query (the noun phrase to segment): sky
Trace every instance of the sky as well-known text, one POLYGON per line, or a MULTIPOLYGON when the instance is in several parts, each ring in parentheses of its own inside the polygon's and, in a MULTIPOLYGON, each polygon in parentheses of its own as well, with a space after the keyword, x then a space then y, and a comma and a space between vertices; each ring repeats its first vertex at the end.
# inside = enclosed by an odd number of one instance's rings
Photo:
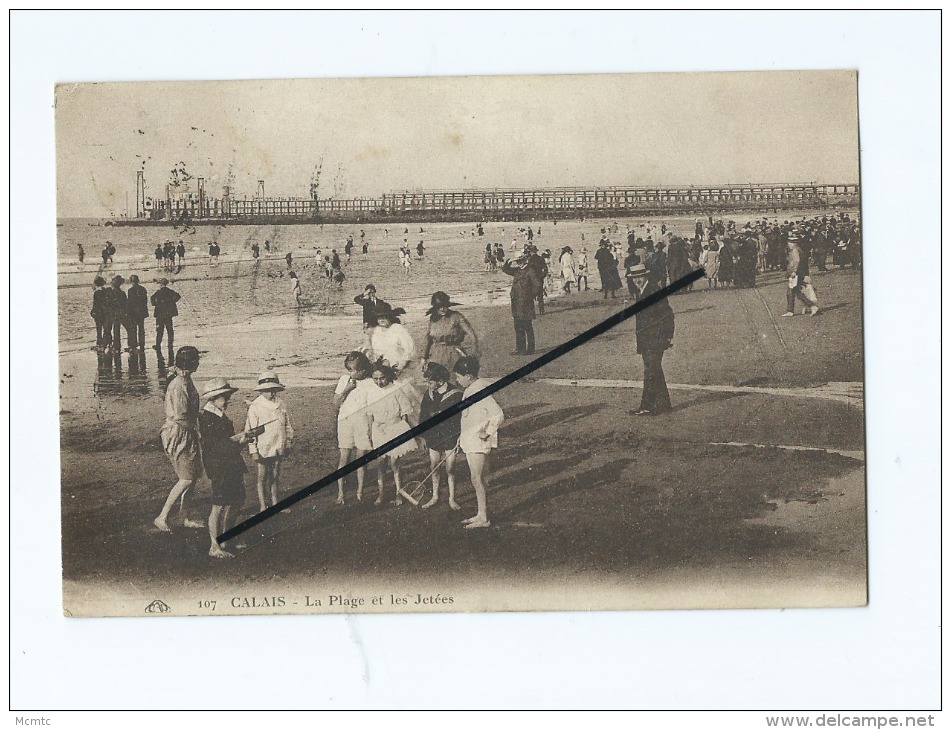
POLYGON ((446 188, 714 184, 761 182, 858 183, 857 79, 853 71, 451 77, 200 82, 160 82, 65 84, 56 87, 57 208, 59 217, 94 217, 124 214, 128 203, 134 213, 136 170, 144 169, 148 196, 162 197, 173 168, 181 164, 193 178, 205 177, 207 194, 217 198, 230 179, 236 197, 253 197, 262 178, 269 197, 306 197, 318 169, 319 197, 375 197, 391 191, 446 188))

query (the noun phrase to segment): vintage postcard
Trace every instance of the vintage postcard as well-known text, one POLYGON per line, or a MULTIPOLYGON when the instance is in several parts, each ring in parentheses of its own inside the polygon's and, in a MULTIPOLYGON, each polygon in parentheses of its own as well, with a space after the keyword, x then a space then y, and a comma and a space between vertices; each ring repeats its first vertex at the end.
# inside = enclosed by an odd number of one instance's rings
POLYGON ((369 612, 589 610, 861 606, 867 596, 862 250, 856 72, 855 71, 64 84, 56 88, 57 204, 63 607, 69 617, 369 612), (583 342, 575 339, 622 312, 632 315, 583 342))

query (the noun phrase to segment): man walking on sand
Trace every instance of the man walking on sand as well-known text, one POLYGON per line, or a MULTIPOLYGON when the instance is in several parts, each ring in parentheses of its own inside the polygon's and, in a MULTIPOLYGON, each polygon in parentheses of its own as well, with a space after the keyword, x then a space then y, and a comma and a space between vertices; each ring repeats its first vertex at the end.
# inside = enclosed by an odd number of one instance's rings
POLYGON ((787 261, 787 271, 788 281, 786 293, 787 311, 781 317, 791 317, 795 315, 795 302, 798 297, 809 309, 810 315, 814 316, 820 311, 816 301, 810 300, 803 291, 805 280, 809 275, 809 266, 808 257, 804 255, 799 245, 799 236, 795 230, 789 234, 787 261))
MULTIPOLYGON (((671 411, 670 397, 662 367, 662 359, 665 351, 673 346, 672 341, 674 333, 674 314, 666 298, 658 301, 636 314, 636 350, 642 356, 644 367, 642 397, 640 406, 634 415, 658 415, 671 411)), ((632 279, 638 302, 659 290, 657 284, 650 279, 647 267, 643 264, 637 264, 631 268, 629 274, 632 279)))

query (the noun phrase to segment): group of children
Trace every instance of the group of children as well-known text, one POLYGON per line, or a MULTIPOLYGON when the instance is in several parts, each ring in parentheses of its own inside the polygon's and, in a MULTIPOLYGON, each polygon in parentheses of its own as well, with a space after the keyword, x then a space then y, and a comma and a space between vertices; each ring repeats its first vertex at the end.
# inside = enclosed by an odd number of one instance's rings
MULTIPOLYGON (((202 528, 204 523, 188 518, 185 498, 203 472, 211 482, 211 508, 207 525, 211 541, 209 555, 220 559, 234 556, 216 538, 231 527, 245 500, 245 447, 257 469, 256 490, 261 512, 280 502, 279 485, 283 462, 290 452, 294 431, 284 402, 277 396, 286 388, 272 370, 262 373, 254 390, 259 395, 249 406, 243 431, 237 432, 227 413, 231 398, 238 390, 222 377, 206 383, 199 397, 190 375, 198 369, 198 351, 192 347, 181 347, 177 355, 175 374, 167 389, 162 444, 179 478, 154 524, 161 532, 170 532, 167 519, 179 499, 185 527, 202 528)), ((344 360, 345 371, 334 392, 341 469, 352 460, 388 442, 483 389, 487 383, 479 379, 479 360, 473 356, 462 357, 455 365, 453 376, 444 365, 430 361, 423 370, 426 388, 420 400, 411 382, 397 379, 398 371, 382 360, 372 364, 365 352, 353 351, 344 360)), ((443 472, 446 476, 450 509, 461 509, 456 499, 455 461, 460 450, 466 456, 477 501, 477 513, 463 521, 467 529, 489 527, 486 492, 488 454, 498 446, 498 432, 504 413, 491 395, 433 427, 420 438, 428 450, 433 488, 431 498, 421 507, 428 509, 438 504, 443 472)), ((401 459, 420 446, 413 438, 382 455, 377 467, 378 495, 374 505, 384 504, 385 466, 389 465, 395 487, 394 504, 401 504, 408 496, 400 471, 401 459)), ((366 475, 366 467, 356 470, 358 500, 362 499, 366 475)), ((344 479, 339 479, 337 504, 344 504, 344 479)))
MULTIPOLYGON (((397 371, 383 361, 372 363, 364 352, 354 350, 344 359, 345 372, 335 388, 334 403, 338 411, 337 429, 340 454, 339 468, 379 447, 483 389, 487 383, 479 380, 479 360, 473 356, 462 357, 454 366, 455 384, 446 366, 430 361, 422 372, 427 386, 418 407, 412 384, 404 380, 397 381, 397 371)), ((425 432, 421 438, 428 450, 433 488, 432 497, 421 507, 428 509, 438 503, 442 471, 446 476, 450 509, 461 509, 455 498, 455 461, 459 450, 466 455, 477 500, 477 513, 464 521, 466 529, 489 527, 485 484, 488 454, 498 446, 498 431, 503 419, 503 411, 490 395, 425 432)), ((378 469, 378 495, 374 504, 383 505, 385 492, 384 467, 389 464, 395 486, 394 505, 413 496, 404 489, 400 466, 401 458, 417 449, 417 441, 413 439, 393 448, 382 457, 378 469)), ((358 468, 356 499, 362 499, 367 469, 358 468)), ((344 479, 339 479, 337 504, 345 504, 344 479)))

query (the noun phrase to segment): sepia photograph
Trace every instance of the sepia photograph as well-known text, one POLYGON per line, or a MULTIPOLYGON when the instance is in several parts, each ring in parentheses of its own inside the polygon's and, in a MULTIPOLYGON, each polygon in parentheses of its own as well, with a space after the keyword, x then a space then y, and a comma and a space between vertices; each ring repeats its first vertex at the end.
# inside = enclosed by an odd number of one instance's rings
POLYGON ((60 83, 55 90, 57 296, 63 612, 68 617, 353 613, 835 607, 864 606, 868 596, 863 317, 863 264, 857 72, 840 70, 211 81, 60 83))

